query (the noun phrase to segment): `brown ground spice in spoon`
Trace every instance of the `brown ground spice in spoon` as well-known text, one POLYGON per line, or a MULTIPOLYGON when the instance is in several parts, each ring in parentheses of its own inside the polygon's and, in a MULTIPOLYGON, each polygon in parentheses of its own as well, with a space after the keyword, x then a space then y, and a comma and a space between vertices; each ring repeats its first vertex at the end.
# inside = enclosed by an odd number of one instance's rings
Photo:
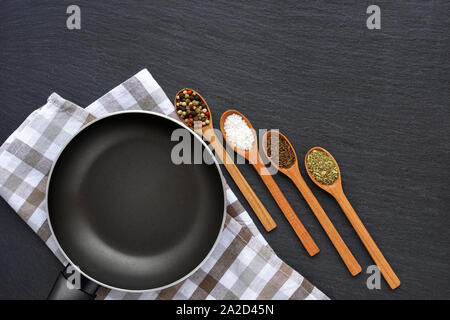
POLYGON ((272 134, 270 131, 267 135, 267 155, 276 163, 278 163, 279 168, 287 169, 291 167, 294 163, 296 159, 295 154, 290 145, 282 135, 278 135, 279 139, 279 144, 272 146, 271 136, 272 134))

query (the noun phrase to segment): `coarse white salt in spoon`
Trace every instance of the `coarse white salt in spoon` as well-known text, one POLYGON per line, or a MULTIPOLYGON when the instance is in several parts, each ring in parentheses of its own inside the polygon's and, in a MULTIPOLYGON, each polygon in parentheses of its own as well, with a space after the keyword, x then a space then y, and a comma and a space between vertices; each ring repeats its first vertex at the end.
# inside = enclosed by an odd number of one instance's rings
POLYGON ((231 143, 232 147, 237 148, 244 150, 249 150, 252 146, 254 141, 254 137, 251 130, 247 124, 242 117, 236 114, 230 114, 226 119, 224 123, 224 129, 229 142, 231 143))

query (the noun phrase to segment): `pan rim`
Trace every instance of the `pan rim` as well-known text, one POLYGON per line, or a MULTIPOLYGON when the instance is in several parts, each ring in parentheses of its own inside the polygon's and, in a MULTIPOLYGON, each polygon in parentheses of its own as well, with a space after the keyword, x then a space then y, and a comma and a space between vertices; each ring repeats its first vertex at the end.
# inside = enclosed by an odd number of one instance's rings
POLYGON ((49 172, 45 197, 46 203, 45 207, 50 231, 55 241, 57 247, 61 252, 63 256, 74 269, 88 279, 106 288, 123 292, 136 293, 142 293, 162 290, 175 285, 185 280, 197 271, 209 258, 218 244, 224 229, 226 217, 226 210, 227 206, 226 201, 226 182, 218 161, 210 148, 202 138, 186 125, 167 115, 153 111, 139 110, 125 110, 110 113, 106 115, 93 120, 81 127, 76 134, 69 139, 69 140, 59 152, 53 163, 49 172), (164 118, 173 122, 177 125, 188 130, 194 138, 201 142, 208 151, 212 158, 219 174, 221 181, 224 207, 223 211, 221 224, 214 243, 202 261, 194 268, 182 277, 166 285, 154 288, 135 290, 137 289, 130 289, 115 287, 102 282, 90 276, 72 261, 63 249, 59 242, 53 229, 49 212, 49 205, 48 196, 54 169, 62 153, 73 140, 82 132, 87 128, 97 122, 107 118, 123 114, 132 114, 135 113, 140 113, 164 118))

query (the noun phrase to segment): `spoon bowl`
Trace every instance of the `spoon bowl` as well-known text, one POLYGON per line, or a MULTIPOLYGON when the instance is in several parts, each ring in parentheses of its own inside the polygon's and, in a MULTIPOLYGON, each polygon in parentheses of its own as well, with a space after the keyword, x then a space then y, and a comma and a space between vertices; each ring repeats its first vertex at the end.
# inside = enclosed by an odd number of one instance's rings
POLYGON ((299 170, 298 159, 294 148, 290 142, 281 132, 273 130, 268 130, 264 135, 262 139, 262 142, 263 150, 266 156, 270 161, 275 168, 279 171, 286 175, 289 175, 291 171, 292 172, 299 170), (274 161, 268 154, 267 145, 269 134, 270 134, 272 138, 273 136, 278 135, 278 141, 281 141, 281 139, 284 139, 288 144, 293 153, 294 157, 294 159, 293 163, 290 167, 286 168, 280 167, 279 164, 274 161))
POLYGON ((220 119, 220 128, 223 136, 228 145, 234 149, 232 150, 249 161, 252 160, 256 160, 252 157, 256 154, 258 154, 258 142, 257 138, 256 131, 253 127, 248 119, 242 114, 236 110, 226 110, 222 115, 220 119), (238 148, 232 145, 227 136, 225 129, 225 122, 228 117, 233 114, 235 114, 241 117, 246 123, 252 132, 254 140, 252 145, 250 149, 246 150, 238 148))
POLYGON ((310 178, 316 185, 329 193, 333 195, 337 193, 342 191, 342 185, 341 174, 340 169, 337 162, 331 154, 325 149, 321 147, 316 146, 316 147, 311 148, 307 153, 305 157, 305 167, 306 171, 310 178), (308 160, 307 160, 310 153, 315 150, 318 150, 323 152, 327 154, 327 155, 333 162, 336 167, 338 172, 338 176, 336 180, 333 184, 329 185, 328 185, 321 183, 315 179, 311 173, 309 168, 308 165, 308 160))
POLYGON ((198 131, 206 132, 209 129, 213 129, 213 120, 211 111, 209 106, 204 98, 195 90, 188 88, 184 88, 180 90, 179 90, 176 95, 174 100, 174 104, 176 107, 177 100, 177 96, 178 96, 184 92, 185 90, 194 92, 199 96, 201 100, 204 104, 207 110, 208 113, 209 111, 209 119, 210 123, 204 126, 203 125, 201 129, 199 128, 194 128, 194 131, 201 134, 203 134, 198 131))

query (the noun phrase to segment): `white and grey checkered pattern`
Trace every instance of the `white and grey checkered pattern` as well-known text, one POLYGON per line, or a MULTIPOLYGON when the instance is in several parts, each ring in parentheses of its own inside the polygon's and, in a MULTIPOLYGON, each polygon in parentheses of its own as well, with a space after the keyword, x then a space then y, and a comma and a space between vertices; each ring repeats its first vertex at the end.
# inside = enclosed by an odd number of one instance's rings
MULTIPOLYGON (((57 247, 56 243, 49 229, 45 207, 45 190, 50 168, 60 151, 73 135, 77 133, 83 125, 94 119, 115 111, 138 109, 160 112, 177 119, 172 104, 148 71, 144 69, 84 109, 62 98, 56 94, 52 94, 45 105, 31 114, 0 148, 0 194, 20 216, 41 238, 63 263, 67 263, 57 247)), ((160 291, 139 294, 116 291, 101 287, 97 295, 97 299, 328 299, 324 294, 280 259, 269 246, 231 190, 227 186, 227 215, 225 228, 218 244, 209 259, 189 278, 178 284, 160 291)))

